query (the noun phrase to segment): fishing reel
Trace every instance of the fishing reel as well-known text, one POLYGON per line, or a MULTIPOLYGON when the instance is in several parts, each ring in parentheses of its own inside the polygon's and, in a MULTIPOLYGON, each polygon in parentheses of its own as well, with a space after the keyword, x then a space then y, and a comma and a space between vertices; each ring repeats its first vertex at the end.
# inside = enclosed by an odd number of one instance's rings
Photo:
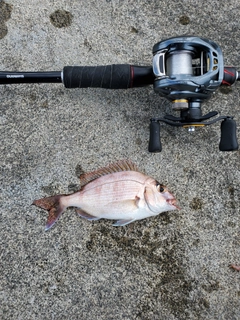
POLYGON ((235 68, 231 67, 224 67, 223 56, 220 48, 217 44, 210 40, 197 37, 175 37, 160 42, 154 45, 153 50, 153 65, 154 81, 153 86, 156 93, 172 102, 172 110, 180 112, 180 116, 166 115, 161 118, 151 118, 150 131, 149 152, 160 152, 162 149, 160 138, 160 121, 169 125, 187 128, 189 132, 194 132, 196 127, 201 127, 209 125, 222 120, 221 127, 221 138, 219 148, 222 151, 232 151, 238 149, 238 144, 236 136, 236 123, 231 116, 222 116, 209 120, 218 114, 215 110, 205 115, 202 114, 201 105, 205 100, 210 98, 214 91, 222 84, 231 85, 237 80, 239 80, 239 75, 235 68))
POLYGON ((222 116, 214 118, 218 113, 214 111, 202 116, 201 105, 205 100, 210 98, 214 91, 221 85, 232 85, 235 81, 240 80, 240 76, 234 67, 224 67, 223 60, 223 56, 220 47, 212 41, 202 38, 190 36, 182 36, 168 39, 155 44, 153 48, 153 66, 140 66, 124 64, 116 64, 104 66, 65 66, 62 71, 40 72, 0 72, 0 84, 33 83, 63 83, 66 88, 87 88, 92 87, 110 89, 127 89, 135 87, 140 87, 152 85, 156 93, 172 102, 172 109, 180 112, 180 116, 166 115, 160 118, 151 118, 150 129, 149 152, 160 152, 162 149, 160 138, 160 121, 169 125, 188 128, 190 132, 194 131, 196 127, 206 126, 221 120, 221 138, 219 147, 221 151, 232 151, 238 149, 238 144, 236 136, 236 124, 232 116, 222 116))

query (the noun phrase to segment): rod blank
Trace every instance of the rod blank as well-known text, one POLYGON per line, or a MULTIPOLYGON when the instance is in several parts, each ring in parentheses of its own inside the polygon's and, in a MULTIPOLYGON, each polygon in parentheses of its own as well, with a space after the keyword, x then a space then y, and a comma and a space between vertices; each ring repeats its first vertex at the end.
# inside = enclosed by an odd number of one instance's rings
POLYGON ((61 83, 62 81, 61 76, 62 72, 53 71, 51 72, 10 72, 4 71, 6 72, 0 72, 0 84, 9 84, 30 83, 61 83))

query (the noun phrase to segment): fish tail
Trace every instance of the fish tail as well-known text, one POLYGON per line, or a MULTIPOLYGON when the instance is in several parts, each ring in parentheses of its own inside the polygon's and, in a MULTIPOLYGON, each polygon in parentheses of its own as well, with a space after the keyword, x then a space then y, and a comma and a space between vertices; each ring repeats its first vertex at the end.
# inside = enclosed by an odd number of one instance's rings
POLYGON ((65 195, 57 195, 49 197, 48 197, 37 200, 34 201, 33 204, 41 208, 49 211, 49 215, 47 221, 46 227, 45 229, 46 231, 50 229, 59 218, 62 213, 64 212, 67 207, 67 206, 62 203, 63 202, 62 200, 65 195))

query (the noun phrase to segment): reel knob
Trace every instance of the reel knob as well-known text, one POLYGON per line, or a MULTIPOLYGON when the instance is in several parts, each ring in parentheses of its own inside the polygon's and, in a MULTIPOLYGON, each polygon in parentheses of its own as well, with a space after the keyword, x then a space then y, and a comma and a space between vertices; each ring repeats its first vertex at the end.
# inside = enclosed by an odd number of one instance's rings
POLYGON ((228 118, 221 122, 221 137, 219 147, 220 151, 231 151, 238 150, 238 143, 236 133, 236 124, 235 120, 231 119, 232 118, 228 118))
POLYGON ((162 147, 160 139, 160 125, 158 121, 152 120, 151 119, 150 128, 150 132, 149 147, 147 151, 157 153, 155 152, 160 152, 162 151, 162 147))

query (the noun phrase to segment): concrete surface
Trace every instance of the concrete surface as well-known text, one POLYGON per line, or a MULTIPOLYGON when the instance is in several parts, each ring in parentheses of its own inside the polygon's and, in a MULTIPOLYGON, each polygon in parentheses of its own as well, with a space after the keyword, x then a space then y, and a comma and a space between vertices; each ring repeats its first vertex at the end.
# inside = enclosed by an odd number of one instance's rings
MULTIPOLYGON (((219 123, 190 134, 186 130, 162 125, 163 151, 159 154, 148 154, 149 118, 171 112, 170 104, 156 95, 151 87, 128 90, 81 89, 67 90, 60 84, 34 84, 30 85, 6 85, 0 87, 1 185, 1 283, 0 319, 212 319, 240 319, 240 273, 229 268, 230 263, 240 263, 239 237, 240 165, 240 152, 220 153, 218 147, 220 136, 219 123), (43 231, 48 213, 30 205, 34 199, 58 193, 72 192, 79 187, 79 174, 125 158, 131 159, 144 171, 168 186, 178 199, 181 210, 167 213, 120 228, 111 227, 112 221, 103 220, 91 223, 78 217, 74 210, 69 209, 49 232, 43 231)), ((60 71, 66 65, 96 65, 118 63, 150 65, 152 61, 152 46, 158 41, 173 36, 190 34, 206 37, 216 41, 222 48, 227 65, 239 66, 240 38, 240 0, 177 1, 169 0, 157 1, 137 0, 88 1, 6 0, 0 2, 0 69, 4 71, 60 71)), ((214 97, 203 106, 203 113, 216 109, 222 114, 234 115, 238 125, 238 139, 240 122, 239 100, 240 88, 237 83, 231 90, 218 90, 214 97)))

